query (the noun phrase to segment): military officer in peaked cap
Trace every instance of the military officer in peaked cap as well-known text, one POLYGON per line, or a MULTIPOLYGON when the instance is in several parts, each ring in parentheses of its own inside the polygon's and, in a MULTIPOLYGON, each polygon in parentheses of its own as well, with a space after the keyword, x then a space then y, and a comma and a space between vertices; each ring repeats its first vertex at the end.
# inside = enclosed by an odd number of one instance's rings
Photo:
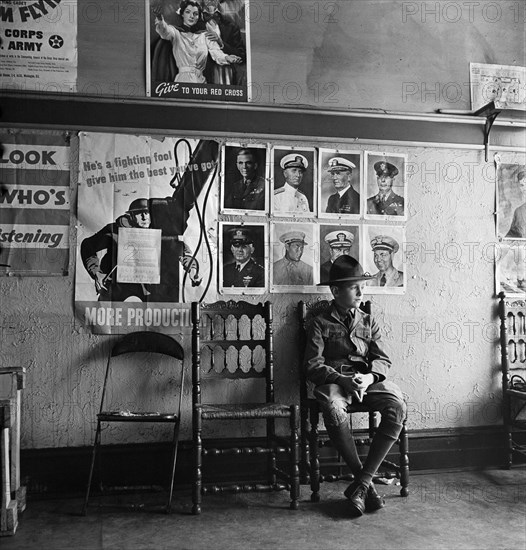
POLYGON ((358 261, 350 255, 354 240, 354 234, 345 230, 337 230, 327 234, 324 238, 324 242, 329 246, 330 252, 330 259, 320 265, 320 280, 322 281, 329 280, 329 273, 332 265, 335 260, 342 255, 346 255, 350 257, 349 263, 351 263, 356 266, 360 265, 358 261))
POLYGON ((360 195, 351 185, 351 180, 352 170, 356 168, 355 164, 349 160, 342 157, 334 157, 328 160, 328 170, 331 176, 336 193, 329 196, 326 209, 326 213, 359 214, 360 208, 360 195))
POLYGON ((276 213, 307 213, 311 211, 307 197, 299 188, 303 179, 304 174, 308 167, 309 163, 305 156, 297 153, 293 153, 284 156, 280 162, 285 180, 285 184, 274 191, 273 204, 273 211, 276 213))
POLYGON ((231 251, 235 261, 225 265, 223 273, 224 287, 265 287, 264 267, 257 262, 253 257, 255 250, 253 236, 249 229, 242 227, 236 227, 228 231, 231 251))
POLYGON ((403 272, 396 269, 393 265, 394 254, 399 250, 399 245, 397 241, 391 237, 384 235, 378 235, 373 238, 370 243, 374 254, 374 262, 379 271, 373 275, 374 279, 371 282, 371 286, 378 286, 399 287, 403 287, 403 272))
POLYGON ((273 284, 278 285, 313 285, 313 267, 301 260, 306 243, 305 238, 305 233, 300 231, 290 231, 281 235, 279 239, 285 246, 285 256, 273 264, 273 284))
POLYGON ((404 213, 404 198, 396 193, 392 190, 394 179, 399 173, 398 167, 386 161, 379 161, 374 164, 374 169, 376 173, 378 188, 378 193, 372 197, 368 198, 367 203, 367 214, 402 216, 404 213))

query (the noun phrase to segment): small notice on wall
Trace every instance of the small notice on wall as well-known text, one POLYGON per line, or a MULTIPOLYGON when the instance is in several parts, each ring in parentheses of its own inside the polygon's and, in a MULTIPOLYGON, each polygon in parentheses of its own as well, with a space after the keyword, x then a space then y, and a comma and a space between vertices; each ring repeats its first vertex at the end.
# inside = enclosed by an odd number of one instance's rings
POLYGON ((472 109, 477 110, 483 107, 493 101, 497 109, 526 110, 526 67, 489 64, 471 63, 470 68, 471 94, 472 109))
POLYGON ((0 0, 0 18, 2 25, 0 32, 1 43, 0 54, 0 86, 5 89, 23 90, 43 92, 76 92, 77 70, 77 0, 47 0, 43 1, 27 0, 14 0, 6 1, 0 0))
POLYGON ((117 279, 118 283, 141 283, 160 284, 160 260, 161 238, 161 230, 156 229, 136 228, 128 228, 120 227, 118 232, 117 279))

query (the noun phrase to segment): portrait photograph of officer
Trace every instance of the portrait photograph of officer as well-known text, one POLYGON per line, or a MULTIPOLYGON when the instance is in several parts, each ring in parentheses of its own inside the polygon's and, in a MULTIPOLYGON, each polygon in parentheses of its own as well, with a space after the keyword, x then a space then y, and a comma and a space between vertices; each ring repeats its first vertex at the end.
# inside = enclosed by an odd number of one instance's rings
POLYGON ((509 164, 499 163, 497 169, 497 199, 498 203, 497 220, 498 236, 504 239, 526 239, 526 165, 522 164, 509 164))
POLYGON ((316 232, 317 227, 312 224, 290 223, 274 223, 271 229, 271 290, 277 292, 296 292, 301 293, 312 292, 314 286, 318 280, 316 262, 315 245, 317 241, 316 232))
POLYGON ((406 155, 391 153, 366 153, 365 159, 366 175, 366 202, 365 219, 387 219, 407 220, 406 199, 407 195, 406 174, 406 155))
POLYGON ((314 149, 294 149, 279 147, 274 147, 271 154, 272 212, 275 216, 283 216, 312 217, 316 212, 316 195, 314 191, 317 169, 314 149))
POLYGON ((384 225, 367 225, 363 227, 364 269, 374 277, 369 281, 367 289, 368 293, 377 294, 404 294, 406 285, 406 275, 404 266, 405 262, 403 248, 405 241, 405 230, 404 226, 384 225))
POLYGON ((220 188, 222 200, 222 211, 233 210, 238 213, 252 213, 256 215, 261 215, 268 211, 268 183, 270 169, 267 160, 267 149, 265 145, 257 145, 227 144, 223 147, 222 162, 222 177, 220 181, 220 188))
MULTIPOLYGON (((360 227, 357 225, 345 225, 323 224, 319 227, 320 235, 319 242, 320 248, 319 252, 320 264, 320 281, 328 281, 330 278, 330 270, 333 263, 337 258, 343 255, 349 256, 354 261, 350 265, 361 265, 360 258, 360 227)), ((329 290, 327 287, 321 290, 329 290)))
POLYGON ((505 292, 507 296, 514 295, 520 296, 523 300, 526 293, 526 241, 519 240, 514 242, 506 241, 499 243, 499 247, 495 257, 496 259, 496 267, 495 271, 496 281, 496 293, 505 292))
POLYGON ((325 149, 319 149, 319 167, 318 172, 319 176, 318 195, 319 217, 359 217, 361 208, 362 154, 358 151, 340 151, 325 149))
POLYGON ((219 238, 219 290, 225 294, 262 294, 267 287, 267 271, 264 259, 268 257, 266 245, 267 240, 267 226, 263 223, 241 224, 220 222, 219 238))

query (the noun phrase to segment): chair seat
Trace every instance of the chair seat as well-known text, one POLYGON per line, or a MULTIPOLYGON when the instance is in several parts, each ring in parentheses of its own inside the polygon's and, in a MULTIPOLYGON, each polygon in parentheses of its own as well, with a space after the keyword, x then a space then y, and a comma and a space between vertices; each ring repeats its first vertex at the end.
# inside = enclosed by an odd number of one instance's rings
POLYGON ((97 415, 98 420, 110 422, 112 421, 125 422, 138 422, 142 421, 153 422, 175 422, 178 420, 178 416, 173 413, 145 412, 137 412, 125 410, 123 411, 104 411, 97 415))
MULTIPOLYGON (((352 403, 354 404, 348 406, 347 408, 347 412, 352 413, 360 413, 358 412, 369 413, 370 411, 370 409, 369 409, 360 403, 352 403)), ((319 410, 319 405, 318 401, 314 398, 307 398, 307 403, 309 407, 317 407, 319 410)))
POLYGON ((526 391, 522 391, 514 389, 507 389, 505 393, 516 397, 520 399, 526 399, 526 391))
POLYGON ((269 403, 248 403, 244 404, 201 404, 196 406, 201 412, 202 418, 211 419, 245 419, 268 418, 281 418, 290 417, 291 413, 290 406, 286 405, 269 403))

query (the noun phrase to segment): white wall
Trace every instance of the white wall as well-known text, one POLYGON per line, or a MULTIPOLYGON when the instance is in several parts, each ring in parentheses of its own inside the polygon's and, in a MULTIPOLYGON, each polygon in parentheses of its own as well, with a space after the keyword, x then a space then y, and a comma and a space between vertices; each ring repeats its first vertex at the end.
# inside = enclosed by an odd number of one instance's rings
MULTIPOLYGON (((500 382, 498 366, 498 325, 495 315, 493 246, 495 242, 494 217, 494 169, 492 164, 483 162, 482 151, 368 146, 366 150, 408 153, 409 180, 409 215, 406 227, 407 292, 401 296, 373 296, 373 308, 382 325, 393 363, 392 376, 406 394, 410 409, 408 427, 412 429, 429 429, 460 426, 473 426, 499 423, 500 382)), ((27 385, 23 397, 23 421, 22 442, 24 448, 79 446, 91 443, 110 336, 94 336, 73 318, 74 279, 70 276, 55 278, 5 278, 0 281, 2 296, 1 321, 2 333, 1 364, 25 366, 28 370, 27 385)), ((298 361, 296 303, 310 296, 280 294, 264 296, 273 301, 275 325, 275 373, 277 398, 285 402, 292 402, 298 399, 297 377, 298 361)), ((148 428, 136 436, 125 427, 113 429, 114 441, 159 440, 158 431, 148 428)), ((190 438, 190 363, 188 359, 183 433, 182 438, 190 438)), ((236 435, 252 435, 259 433, 255 423, 237 426, 236 435)), ((187 331, 179 337, 190 356, 190 339, 187 331)), ((504 159, 507 163, 520 161, 509 152, 504 159)), ((148 393, 146 382, 141 380, 141 393, 148 393)), ((343 149, 350 144, 330 144, 343 149)), ((213 436, 224 432, 219 427, 213 436)))

